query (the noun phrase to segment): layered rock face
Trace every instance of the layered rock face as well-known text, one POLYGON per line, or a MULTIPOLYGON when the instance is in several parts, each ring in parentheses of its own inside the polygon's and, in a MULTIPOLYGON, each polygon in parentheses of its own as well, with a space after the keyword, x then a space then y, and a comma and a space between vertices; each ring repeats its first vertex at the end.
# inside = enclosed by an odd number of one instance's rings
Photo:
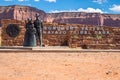
POLYGON ((102 14, 102 15, 104 19, 103 24, 106 26, 112 26, 115 27, 113 26, 120 27, 120 14, 102 14))
POLYGON ((30 18, 35 19, 35 14, 38 13, 39 13, 42 20, 43 20, 46 15, 47 14, 43 11, 33 7, 25 6, 14 5, 10 6, 0 6, 0 20, 3 19, 10 19, 23 20, 27 20, 25 19, 30 18))
POLYGON ((49 22, 65 23, 80 24, 90 24, 99 25, 103 25, 102 22, 103 17, 102 17, 100 13, 90 13, 76 12, 65 12, 63 13, 55 13, 47 14, 47 16, 46 21, 49 22))
POLYGON ((54 23, 63 23, 67 24, 65 23, 74 24, 82 24, 91 25, 106 26, 111 26, 120 27, 120 14, 107 14, 93 13, 77 12, 70 12, 54 13, 46 13, 43 11, 33 7, 27 6, 11 5, 13 6, 0 6, 0 20, 3 19, 9 19, 22 20, 26 20, 28 18, 32 18, 34 21, 35 17, 35 14, 38 13, 39 13, 42 20, 47 22, 54 23))
POLYGON ((48 22, 64 23, 81 24, 95 25, 104 26, 113 26, 120 27, 120 15, 114 14, 107 14, 93 13, 78 12, 64 12, 62 13, 51 13, 47 14, 47 16, 45 20, 48 22))

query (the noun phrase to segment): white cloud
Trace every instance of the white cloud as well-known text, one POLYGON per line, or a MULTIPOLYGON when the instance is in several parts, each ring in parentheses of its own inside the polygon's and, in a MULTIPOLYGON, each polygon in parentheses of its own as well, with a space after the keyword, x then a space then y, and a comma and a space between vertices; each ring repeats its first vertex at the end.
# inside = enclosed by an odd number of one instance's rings
POLYGON ((53 10, 51 11, 50 12, 50 13, 54 13, 65 12, 78 12, 75 10, 53 10))
POLYGON ((82 9, 84 8, 79 8, 78 11, 81 12, 87 12, 94 13, 98 12, 99 13, 103 13, 103 11, 102 10, 97 8, 97 9, 92 8, 82 9))
POLYGON ((93 2, 100 4, 105 3, 103 2, 107 2, 107 0, 93 0, 93 2))
POLYGON ((34 0, 35 2, 39 2, 41 0, 34 0))
POLYGON ((20 2, 25 1, 23 0, 17 0, 20 2))
POLYGON ((56 2, 56 0, 46 0, 44 1, 52 2, 56 2))
POLYGON ((115 5, 115 4, 110 8, 108 9, 115 12, 120 12, 120 5, 115 5))
POLYGON ((92 8, 82 9, 84 8, 80 8, 77 10, 59 10, 61 11, 57 10, 50 11, 50 13, 54 13, 65 12, 82 12, 95 13, 104 13, 102 10, 97 8, 97 9, 92 8))
POLYGON ((26 4, 29 6, 31 6, 31 4, 26 4))

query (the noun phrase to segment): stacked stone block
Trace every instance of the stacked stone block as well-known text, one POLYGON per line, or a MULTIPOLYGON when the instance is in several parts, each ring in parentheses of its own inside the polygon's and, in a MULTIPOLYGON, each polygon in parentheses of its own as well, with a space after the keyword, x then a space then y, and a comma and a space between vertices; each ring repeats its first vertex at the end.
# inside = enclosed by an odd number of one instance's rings
MULTIPOLYGON (((105 31, 109 31, 111 33, 102 35, 101 34, 95 35, 97 34, 92 34, 92 30, 87 30, 89 34, 74 34, 74 31, 79 31, 81 27, 84 27, 93 28, 97 26, 89 25, 72 24, 63 24, 51 23, 53 24, 49 23, 44 23, 44 28, 45 26, 47 27, 52 26, 61 27, 65 27, 65 28, 69 26, 77 27, 79 27, 73 30, 66 30, 66 34, 43 34, 43 45, 48 46, 69 46, 70 48, 74 48, 78 47, 90 49, 120 49, 120 28, 118 27, 103 27, 105 31)), ((25 31, 25 22, 20 21, 16 20, 2 20, 2 46, 23 46, 24 37, 25 31), (9 25, 10 24, 15 24, 19 25, 20 29, 20 33, 17 37, 13 38, 8 35, 7 36, 6 29, 7 25, 9 25)), ((98 32, 98 30, 94 30, 93 32, 98 32)), ((38 44, 39 46, 39 42, 38 40, 38 44)))
POLYGON ((1 38, 2 36, 2 41, 1 45, 4 46, 22 46, 23 44, 24 37, 25 31, 25 27, 24 29, 25 23, 24 22, 16 20, 3 20, 1 21, 2 25, 2 34, 1 38), (20 30, 20 32, 18 36, 16 37, 11 37, 6 33, 6 29, 9 24, 15 24, 19 26, 20 30))

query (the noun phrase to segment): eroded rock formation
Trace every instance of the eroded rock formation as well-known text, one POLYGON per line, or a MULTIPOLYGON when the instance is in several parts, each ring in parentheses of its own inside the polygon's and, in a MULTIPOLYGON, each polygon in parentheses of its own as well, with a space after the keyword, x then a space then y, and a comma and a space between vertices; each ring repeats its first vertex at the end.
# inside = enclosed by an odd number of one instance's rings
POLYGON ((43 11, 33 7, 27 6, 11 5, 13 6, 0 6, 0 20, 3 19, 10 19, 21 20, 25 20, 29 17, 30 18, 35 19, 35 13, 40 13, 40 16, 42 20, 47 22, 54 23, 54 22, 57 23, 63 23, 78 24, 96 25, 101 26, 111 26, 120 27, 120 14, 107 14, 93 13, 77 12, 70 12, 54 13, 46 13, 43 11))
POLYGON ((0 6, 0 19, 11 19, 22 20, 26 20, 28 17, 34 19, 35 18, 35 14, 38 13, 40 14, 41 19, 45 19, 44 18, 46 15, 47 14, 43 11, 33 7, 25 6, 14 5, 10 6, 0 6))
POLYGON ((120 15, 118 14, 107 14, 93 13, 78 12, 65 12, 61 13, 51 13, 47 14, 46 21, 49 22, 64 23, 80 24, 97 25, 102 26, 113 26, 120 27, 120 15))

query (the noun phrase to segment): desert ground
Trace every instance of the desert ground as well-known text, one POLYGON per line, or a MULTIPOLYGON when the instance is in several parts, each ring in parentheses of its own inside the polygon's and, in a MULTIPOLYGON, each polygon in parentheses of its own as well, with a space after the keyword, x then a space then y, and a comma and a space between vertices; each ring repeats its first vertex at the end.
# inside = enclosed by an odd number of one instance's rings
POLYGON ((34 52, 0 52, 0 80, 120 80, 120 52, 70 52, 72 53, 66 52, 36 52, 32 51, 34 52))

